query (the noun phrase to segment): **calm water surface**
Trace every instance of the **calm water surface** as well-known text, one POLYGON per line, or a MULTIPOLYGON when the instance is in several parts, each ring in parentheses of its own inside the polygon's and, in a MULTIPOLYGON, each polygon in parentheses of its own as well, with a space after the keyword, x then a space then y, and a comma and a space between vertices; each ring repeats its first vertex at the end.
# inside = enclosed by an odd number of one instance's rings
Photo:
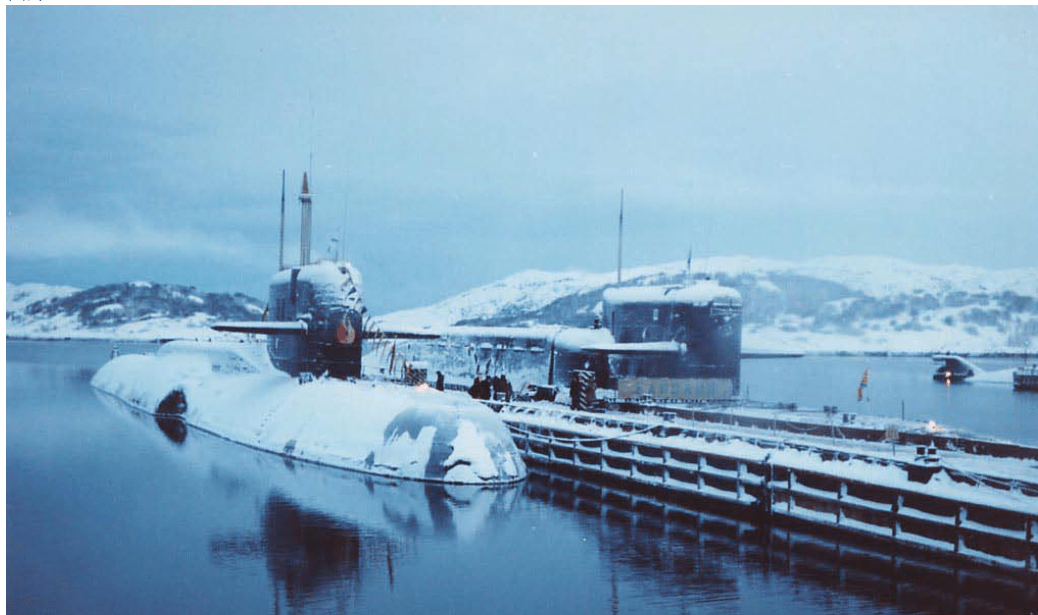
MULTIPOLYGON (((602 502, 561 477, 540 474, 513 488, 490 490, 398 483, 294 463, 146 416, 94 395, 88 380, 109 354, 105 342, 7 342, 7 610, 12 613, 350 612, 439 613, 782 613, 1028 612, 1034 608, 1026 588, 982 575, 983 582, 948 586, 948 577, 914 573, 911 561, 894 571, 885 553, 871 558, 834 541, 730 519, 715 511, 683 519, 662 518, 602 502)), ((904 397, 908 414, 1037 442, 1038 398, 995 386, 946 387, 929 381, 930 362, 922 359, 869 359, 873 411, 899 410, 904 397)), ((745 361, 743 379, 753 398, 855 407, 854 394, 864 361, 857 358, 745 361)))
POLYGON ((959 384, 948 384, 932 381, 932 374, 938 364, 925 357, 804 357, 799 359, 752 359, 742 361, 743 393, 756 400, 796 402, 805 406, 836 405, 840 411, 900 417, 903 403, 906 419, 933 420, 939 425, 949 425, 977 433, 1038 446, 1038 392, 1013 392, 1010 371, 1023 361, 1018 359, 970 359, 994 378, 1004 377, 1004 382, 970 382, 959 384), (866 399, 857 402, 857 387, 866 368, 869 373, 866 399))

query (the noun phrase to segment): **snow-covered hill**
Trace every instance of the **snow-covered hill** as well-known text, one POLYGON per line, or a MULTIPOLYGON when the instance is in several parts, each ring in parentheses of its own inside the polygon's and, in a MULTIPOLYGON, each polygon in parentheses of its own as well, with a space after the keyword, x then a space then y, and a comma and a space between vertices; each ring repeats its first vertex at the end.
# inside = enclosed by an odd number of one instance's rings
POLYGON ((10 337, 49 339, 55 338, 98 339, 131 339, 146 340, 170 338, 217 337, 221 335, 208 329, 209 324, 218 320, 253 320, 261 316, 265 304, 244 294, 203 293, 192 287, 141 282, 102 285, 84 290, 71 287, 36 284, 7 284, 6 335, 10 337))
MULTIPOLYGON (((749 351, 828 352, 1034 352, 1038 347, 1038 267, 1002 270, 953 265, 923 265, 882 257, 829 257, 799 263, 737 256, 694 260, 691 267, 696 276, 708 275, 741 291, 744 307, 743 348, 749 351)), ((8 337, 150 339, 178 337, 220 337, 207 328, 212 321, 259 319, 264 302, 244 295, 201 293, 190 287, 134 282, 81 289, 35 284, 7 285, 7 333, 8 337)), ((505 325, 558 324, 587 327, 601 308, 602 290, 615 285, 615 273, 525 271, 465 292, 430 306, 391 313, 375 321, 384 329, 411 329, 459 324, 505 325)), ((624 270, 624 283, 642 285, 684 282, 687 274, 684 261, 624 270)))
MULTIPOLYGON (((924 353, 942 350, 962 352, 1019 352, 1038 348, 1038 267, 1000 270, 954 265, 922 265, 884 257, 828 257, 799 263, 735 256, 693 260, 691 269, 697 277, 708 275, 742 292, 744 307, 743 345, 745 350, 815 352, 873 352, 878 351, 924 353)), ((377 321, 385 329, 436 327, 455 324, 518 325, 535 324, 589 325, 600 308, 602 290, 615 284, 615 272, 599 273, 525 271, 463 293, 427 307, 388 314, 377 321)), ((625 270, 624 283, 641 285, 683 282, 687 275, 684 261, 625 270)))

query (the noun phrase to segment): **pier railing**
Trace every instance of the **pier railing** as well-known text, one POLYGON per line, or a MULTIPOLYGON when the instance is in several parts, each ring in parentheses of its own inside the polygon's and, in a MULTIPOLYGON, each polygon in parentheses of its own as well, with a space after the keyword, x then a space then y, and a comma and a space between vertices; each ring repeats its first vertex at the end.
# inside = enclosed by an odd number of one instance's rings
MULTIPOLYGON (((673 413, 677 416, 694 422, 726 424, 734 426, 764 429, 775 429, 825 437, 829 436, 835 428, 843 438, 877 442, 887 440, 886 428, 881 428, 842 423, 816 422, 786 418, 779 419, 762 416, 756 416, 737 412, 740 407, 788 412, 798 412, 797 404, 737 401, 709 404, 668 403, 664 400, 652 400, 648 403, 616 402, 609 407, 621 412, 642 413, 646 411, 657 413, 673 413)), ((981 439, 967 436, 928 432, 899 431, 896 442, 900 445, 925 445, 932 444, 943 450, 952 450, 987 456, 1038 460, 1038 447, 981 439)), ((851 415, 856 413, 840 413, 851 415)))
MULTIPOLYGON (((977 483, 969 497, 953 497, 914 483, 898 486, 843 476, 839 462, 820 472, 827 464, 811 463, 809 468, 776 461, 767 449, 779 450, 775 442, 758 442, 692 430, 606 416, 593 418, 573 414, 542 422, 531 412, 498 408, 520 450, 529 464, 564 467, 643 488, 647 487, 683 496, 703 498, 758 512, 776 520, 808 524, 994 566, 1038 573, 1038 492, 1008 486, 1003 490, 977 483), (754 445, 756 452, 744 454, 718 452, 713 444, 725 438, 754 445)), ((851 455, 837 451, 807 451, 821 460, 851 459, 851 455)), ((901 470, 890 460, 868 460, 867 456, 856 455, 852 457, 901 470)))

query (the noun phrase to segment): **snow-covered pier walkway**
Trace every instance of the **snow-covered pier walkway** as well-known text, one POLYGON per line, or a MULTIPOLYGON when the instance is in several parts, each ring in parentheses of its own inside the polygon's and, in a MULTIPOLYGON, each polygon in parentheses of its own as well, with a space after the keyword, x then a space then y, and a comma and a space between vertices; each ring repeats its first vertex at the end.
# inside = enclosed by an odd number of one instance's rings
POLYGON ((705 500, 781 522, 814 527, 962 561, 1038 576, 1038 466, 1033 459, 1012 459, 925 447, 920 455, 915 446, 899 446, 859 440, 827 438, 712 423, 695 422, 673 415, 585 412, 550 403, 513 403, 487 402, 507 424, 527 464, 590 476, 634 490, 659 495, 661 500, 705 500))

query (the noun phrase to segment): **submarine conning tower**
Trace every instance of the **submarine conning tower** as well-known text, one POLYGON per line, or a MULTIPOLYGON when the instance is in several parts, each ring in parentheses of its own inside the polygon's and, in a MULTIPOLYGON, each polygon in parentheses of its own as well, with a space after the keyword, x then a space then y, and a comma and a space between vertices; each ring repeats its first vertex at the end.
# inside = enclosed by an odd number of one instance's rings
MULTIPOLYGON (((361 363, 364 307, 361 298, 361 276, 350 263, 319 260, 310 264, 310 238, 312 230, 312 202, 307 173, 304 173, 300 196, 301 213, 300 266, 279 270, 272 278, 269 290, 268 311, 262 322, 233 322, 212 324, 213 330, 268 335, 268 356, 275 367, 295 377, 304 374, 325 375, 338 378, 355 378, 361 376, 361 363)), ((282 206, 284 201, 284 187, 283 183, 282 206)))
POLYGON ((739 291, 710 280, 701 280, 689 285, 614 287, 603 292, 603 318, 617 344, 641 344, 659 342, 676 342, 680 350, 677 357, 663 361, 650 356, 616 356, 610 358, 610 367, 621 397, 632 398, 644 395, 706 399, 732 398, 739 396, 740 382, 742 303, 739 291))
POLYGON ((349 263, 324 261, 284 270, 274 275, 271 281, 268 304, 272 321, 300 323, 302 334, 276 333, 270 335, 268 341, 268 353, 274 366, 294 376, 304 373, 319 375, 326 373, 336 378, 355 378, 361 375, 362 320, 365 310, 361 297, 361 280, 359 272, 349 263))

